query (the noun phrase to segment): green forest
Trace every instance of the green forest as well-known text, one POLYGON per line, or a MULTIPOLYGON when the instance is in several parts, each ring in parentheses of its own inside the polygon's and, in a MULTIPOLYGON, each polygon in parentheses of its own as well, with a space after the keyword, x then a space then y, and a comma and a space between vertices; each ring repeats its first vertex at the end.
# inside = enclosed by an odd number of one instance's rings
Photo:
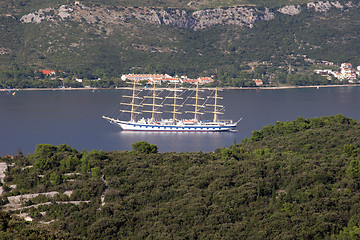
MULTIPOLYGON (((185 75, 192 77, 216 75, 223 85, 243 87, 251 85, 249 81, 254 78, 261 78, 269 86, 288 85, 294 86, 326 84, 339 84, 336 80, 314 75, 314 69, 328 67, 315 65, 315 62, 324 60, 333 62, 338 70, 341 62, 349 62, 355 67, 360 65, 360 54, 358 33, 360 14, 357 4, 347 5, 348 1, 338 1, 345 7, 341 8, 330 7, 327 11, 316 11, 306 7, 307 0, 287 1, 258 0, 254 1, 243 0, 223 1, 212 0, 204 1, 193 1, 196 5, 190 5, 186 2, 174 0, 158 1, 112 1, 90 0, 80 2, 89 8, 88 12, 98 12, 95 23, 88 22, 84 19, 78 20, 59 20, 55 13, 50 11, 45 17, 53 17, 56 21, 43 21, 39 23, 23 23, 20 19, 25 15, 49 7, 57 9, 63 4, 69 4, 73 9, 75 4, 60 0, 49 0, 45 1, 17 1, 2 3, 0 19, 0 88, 55 87, 62 85, 77 87, 76 78, 91 80, 100 78, 105 81, 101 83, 91 82, 87 84, 97 87, 113 87, 118 85, 117 80, 122 74, 133 73, 166 73, 172 75, 185 75), (262 11, 266 8, 275 18, 264 21, 260 17, 252 24, 243 26, 237 25, 216 25, 196 30, 163 24, 159 25, 130 17, 121 24, 109 23, 98 11, 105 9, 120 14, 140 12, 144 9, 159 9, 169 13, 179 10, 186 12, 189 16, 196 11, 218 7, 223 10, 240 5, 248 6, 249 11, 262 11), (63 72, 66 78, 65 82, 48 81, 36 77, 38 69, 50 69, 63 72), (287 4, 301 4, 302 11, 296 15, 280 14, 277 9, 287 4)), ((60 73, 56 78, 62 78, 60 73)))
POLYGON ((134 143, 131 151, 78 151, 65 144, 60 145, 38 144, 33 154, 25 156, 20 152, 15 156, 5 156, 0 159, 8 164, 1 201, 0 239, 332 239, 360 239, 360 138, 360 123, 341 115, 320 118, 304 119, 300 117, 293 121, 278 122, 253 132, 252 136, 227 148, 221 148, 209 153, 197 152, 182 153, 170 152, 158 153, 158 146, 145 142, 134 143), (41 193, 56 192, 53 196, 37 195, 32 198, 25 198, 29 194, 41 193), (30 216, 33 221, 25 221, 19 214, 30 216), (17 204, 13 202, 14 196, 22 196, 17 204))

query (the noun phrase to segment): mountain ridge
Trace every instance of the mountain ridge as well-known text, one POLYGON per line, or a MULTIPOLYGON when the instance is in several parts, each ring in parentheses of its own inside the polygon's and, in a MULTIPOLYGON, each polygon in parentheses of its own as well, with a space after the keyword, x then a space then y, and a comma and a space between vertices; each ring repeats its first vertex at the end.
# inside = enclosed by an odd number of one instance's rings
POLYGON ((190 12, 179 9, 169 9, 153 8, 149 7, 145 8, 139 7, 112 9, 110 10, 103 7, 90 7, 80 3, 66 5, 62 5, 58 8, 50 8, 40 9, 34 12, 22 16, 20 20, 23 23, 40 23, 43 21, 51 21, 55 22, 67 20, 80 22, 82 18, 89 24, 117 24, 121 25, 134 18, 140 20, 153 24, 162 25, 168 25, 174 27, 196 30, 207 28, 216 25, 234 25, 250 27, 256 22, 263 20, 268 21, 274 19, 278 13, 294 16, 301 13, 302 9, 312 9, 316 12, 326 12, 333 8, 344 10, 344 8, 358 8, 359 4, 355 5, 350 1, 344 4, 338 2, 320 1, 307 3, 306 6, 296 5, 289 5, 276 9, 271 10, 265 7, 263 10, 255 7, 236 7, 207 9, 190 12))
POLYGON ((297 1, 302 4, 283 5, 270 8, 258 6, 219 7, 199 10, 179 8, 140 6, 120 6, 106 5, 101 1, 96 2, 104 4, 87 4, 88 1, 72 3, 48 0, 53 4, 39 4, 37 10, 25 11, 10 11, 1 15, 0 40, 0 69, 26 67, 34 69, 49 68, 71 72, 77 76, 87 78, 97 78, 105 75, 114 76, 124 73, 167 73, 171 75, 182 74, 190 76, 224 74, 230 78, 239 78, 242 72, 250 72, 253 78, 260 78, 264 76, 266 80, 278 75, 287 73, 290 64, 294 73, 312 74, 312 64, 303 60, 308 58, 331 61, 338 65, 343 62, 350 62, 354 65, 360 65, 360 52, 357 31, 360 17, 358 12, 359 4, 348 1, 321 1, 317 2, 297 1))

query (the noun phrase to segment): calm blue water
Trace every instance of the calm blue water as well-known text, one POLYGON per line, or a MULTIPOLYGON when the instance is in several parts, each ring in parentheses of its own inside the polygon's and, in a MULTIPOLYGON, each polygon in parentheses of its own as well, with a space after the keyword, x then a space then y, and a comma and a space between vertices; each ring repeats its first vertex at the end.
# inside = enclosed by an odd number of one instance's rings
POLYGON ((130 150, 132 143, 143 140, 158 146, 160 152, 174 151, 178 152, 201 151, 208 152, 224 146, 227 147, 251 135, 252 131, 261 129, 265 125, 273 124, 277 121, 291 121, 300 116, 305 118, 318 117, 329 115, 341 114, 354 119, 360 120, 360 87, 343 87, 339 88, 321 88, 270 90, 226 90, 221 93, 225 99, 221 102, 226 108, 224 119, 244 119, 238 124, 238 133, 152 133, 122 132, 120 128, 113 125, 101 118, 102 115, 111 113, 119 106, 118 102, 125 90, 100 90, 93 92, 87 90, 75 91, 19 91, 14 97, 6 92, 0 92, 0 155, 15 154, 20 150, 25 154, 32 153, 35 149, 36 144, 45 143, 56 145, 65 143, 80 151, 83 149, 90 150, 94 149, 107 151, 112 150, 130 150))

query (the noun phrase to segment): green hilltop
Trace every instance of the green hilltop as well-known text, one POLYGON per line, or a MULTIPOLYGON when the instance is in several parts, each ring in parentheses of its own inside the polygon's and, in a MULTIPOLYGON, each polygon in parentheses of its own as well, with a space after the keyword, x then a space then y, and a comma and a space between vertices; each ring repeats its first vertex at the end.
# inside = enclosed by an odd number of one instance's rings
POLYGON ((0 233, 2 239, 26 238, 31 239, 219 239, 359 239, 360 220, 359 205, 360 163, 360 123, 340 115, 326 117, 310 119, 298 118, 291 122, 278 122, 253 133, 251 137, 228 148, 221 148, 212 153, 157 153, 156 145, 140 142, 133 145, 133 151, 120 152, 86 151, 79 152, 64 144, 59 146, 40 144, 32 155, 24 156, 20 153, 12 159, 7 157, 1 159, 9 164, 3 187, 0 233), (35 193, 43 195, 28 196, 35 193), (21 197, 16 203, 16 196, 21 197), (21 218, 27 217, 27 222, 21 218))
POLYGON ((292 1, 239 0, 227 1, 177 1, 173 0, 161 1, 154 0, 144 1, 103 1, 99 0, 77 1, 21 1, 0 3, 1 14, 0 19, 0 62, 1 78, 17 79, 11 71, 25 69, 31 70, 46 69, 61 70, 81 78, 113 77, 125 73, 167 73, 171 75, 206 76, 215 75, 233 78, 243 77, 242 73, 250 73, 252 78, 275 79, 282 74, 287 74, 290 66, 292 74, 309 75, 313 74, 314 65, 309 60, 325 60, 339 64, 343 62, 350 62, 355 66, 360 65, 359 39, 357 35, 360 17, 359 4, 347 1, 328 2, 292 1))

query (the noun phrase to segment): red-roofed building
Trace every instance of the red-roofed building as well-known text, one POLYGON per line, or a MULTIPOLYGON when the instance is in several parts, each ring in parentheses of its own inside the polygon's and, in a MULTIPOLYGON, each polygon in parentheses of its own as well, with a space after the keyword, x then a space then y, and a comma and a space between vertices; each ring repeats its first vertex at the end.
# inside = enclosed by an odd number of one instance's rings
POLYGON ((150 84, 153 84, 155 82, 157 84, 161 84, 162 80, 160 79, 153 79, 151 78, 146 81, 150 84))
POLYGON ((214 82, 214 79, 213 79, 209 77, 200 77, 197 79, 199 83, 203 84, 207 83, 211 83, 214 82))
POLYGON ((256 86, 260 86, 263 85, 263 81, 260 79, 253 79, 254 83, 255 81, 256 86))
POLYGON ((352 64, 348 63, 342 63, 340 68, 342 69, 349 68, 351 69, 352 68, 352 64))
POLYGON ((186 78, 181 81, 184 83, 189 83, 193 84, 197 83, 198 80, 196 79, 190 79, 186 78))
POLYGON ((152 80, 156 80, 160 79, 160 80, 167 77, 171 77, 172 76, 161 74, 128 74, 126 75, 122 75, 121 79, 124 81, 129 80, 133 80, 137 82, 145 80, 145 81, 152 80))
POLYGON ((47 75, 55 75, 56 72, 53 70, 47 70, 41 69, 43 70, 39 70, 42 74, 47 75))
POLYGON ((172 77, 165 77, 167 78, 163 78, 162 81, 165 82, 176 83, 180 83, 183 81, 181 79, 172 77))

